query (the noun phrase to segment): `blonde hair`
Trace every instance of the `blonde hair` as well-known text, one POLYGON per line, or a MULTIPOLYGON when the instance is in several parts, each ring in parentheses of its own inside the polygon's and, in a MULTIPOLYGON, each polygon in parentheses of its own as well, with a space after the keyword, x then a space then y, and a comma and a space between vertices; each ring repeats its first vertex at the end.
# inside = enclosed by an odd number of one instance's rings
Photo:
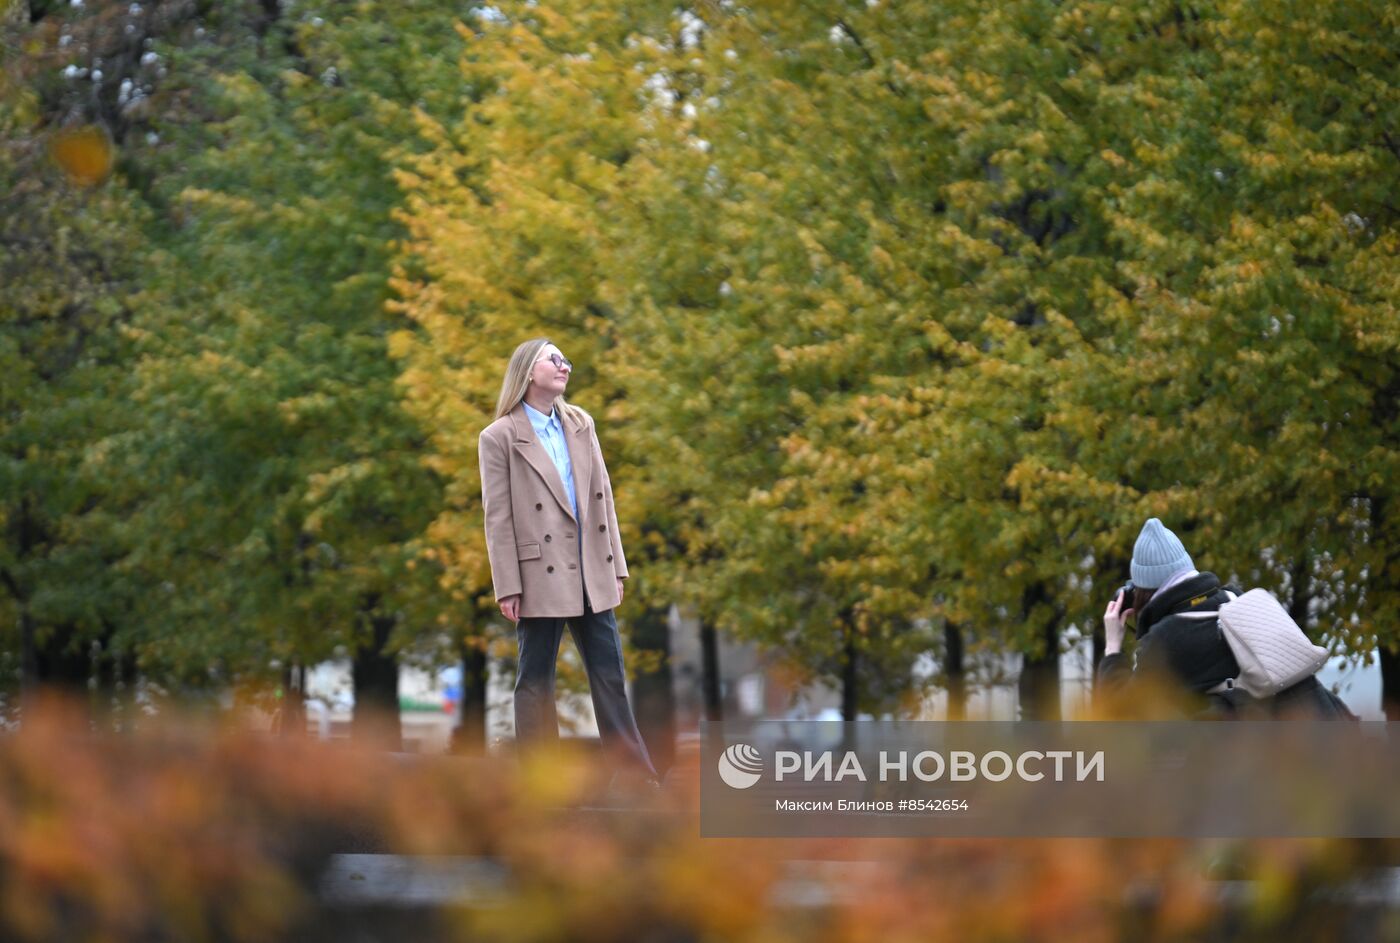
MULTIPOLYGON (((553 342, 542 337, 528 340, 518 345, 510 358, 496 407, 495 418, 499 419, 514 410, 524 399, 529 387, 533 368, 544 348, 553 342)), ((584 426, 584 410, 566 403, 562 393, 554 401, 561 417, 577 427, 584 426)))

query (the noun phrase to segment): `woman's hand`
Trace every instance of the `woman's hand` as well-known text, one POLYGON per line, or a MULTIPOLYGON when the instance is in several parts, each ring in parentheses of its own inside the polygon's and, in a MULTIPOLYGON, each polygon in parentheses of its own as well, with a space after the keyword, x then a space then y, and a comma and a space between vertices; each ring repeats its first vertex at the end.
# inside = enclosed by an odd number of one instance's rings
POLYGON ((1104 614, 1103 620, 1105 636, 1105 654, 1115 654, 1121 652, 1126 632, 1126 621, 1128 617, 1134 615, 1134 610, 1129 609, 1124 612, 1122 608, 1126 603, 1126 594, 1119 592, 1109 604, 1104 614))
POLYGON ((623 585, 624 581, 620 578, 617 579, 618 603, 620 605, 624 596, 624 590, 623 585))
POLYGON ((503 615, 512 623, 518 622, 519 616, 521 597, 520 593, 507 597, 503 597, 499 602, 500 609, 503 615))

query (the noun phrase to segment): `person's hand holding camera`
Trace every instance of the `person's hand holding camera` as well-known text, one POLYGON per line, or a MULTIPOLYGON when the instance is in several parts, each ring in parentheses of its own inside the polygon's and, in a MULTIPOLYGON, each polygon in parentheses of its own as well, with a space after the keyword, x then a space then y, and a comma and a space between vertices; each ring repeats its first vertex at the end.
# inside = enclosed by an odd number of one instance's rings
POLYGON ((1133 609, 1123 610, 1128 603, 1129 593, 1125 586, 1109 603, 1103 616, 1105 639, 1105 655, 1121 652, 1126 632, 1126 619, 1135 614, 1133 609))

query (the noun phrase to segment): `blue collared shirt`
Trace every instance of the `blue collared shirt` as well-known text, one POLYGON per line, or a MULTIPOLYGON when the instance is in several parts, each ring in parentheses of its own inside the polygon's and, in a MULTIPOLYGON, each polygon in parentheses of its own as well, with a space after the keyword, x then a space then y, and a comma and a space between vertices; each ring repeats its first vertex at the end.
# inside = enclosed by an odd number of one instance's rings
POLYGON ((576 522, 578 518, 578 509, 575 486, 570 458, 563 430, 557 409, 552 409, 549 415, 545 415, 528 404, 524 403, 525 410, 537 437, 550 456, 560 476, 570 503, 576 522))

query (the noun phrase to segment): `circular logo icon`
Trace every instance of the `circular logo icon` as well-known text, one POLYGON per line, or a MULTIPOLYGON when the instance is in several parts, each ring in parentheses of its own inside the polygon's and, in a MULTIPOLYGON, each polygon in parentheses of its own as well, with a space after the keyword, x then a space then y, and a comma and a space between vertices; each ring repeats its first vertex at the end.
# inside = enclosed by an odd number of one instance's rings
POLYGON ((726 749, 719 759, 718 768, 721 778, 728 786, 738 789, 745 789, 754 785, 760 778, 763 767, 762 757, 758 750, 750 745, 741 743, 733 745, 726 749))

